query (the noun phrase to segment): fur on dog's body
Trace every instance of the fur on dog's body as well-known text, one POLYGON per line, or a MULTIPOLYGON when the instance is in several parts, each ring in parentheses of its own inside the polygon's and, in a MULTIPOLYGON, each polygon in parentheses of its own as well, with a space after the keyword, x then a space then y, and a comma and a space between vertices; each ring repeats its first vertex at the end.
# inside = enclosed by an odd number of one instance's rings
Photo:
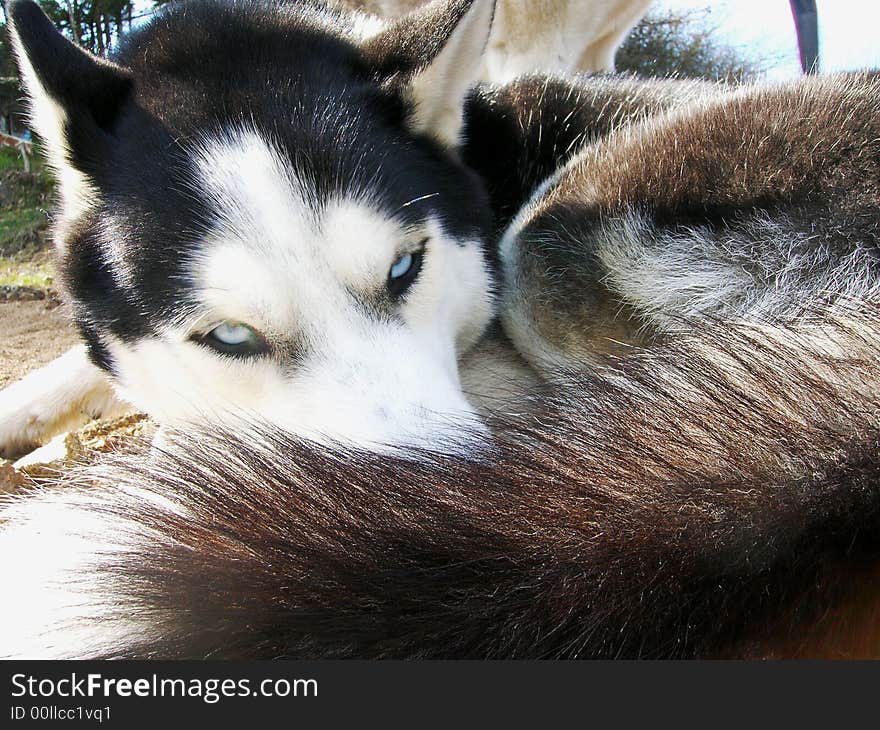
MULTIPOLYGON (((314 430, 259 408, 203 415, 206 426, 167 436, 164 455, 122 459, 68 475, 62 488, 29 492, 4 507, 0 547, 29 559, 3 563, 3 584, 16 587, 2 605, 2 650, 12 656, 413 657, 519 657, 712 656, 736 654, 766 627, 826 610, 813 587, 835 581, 837 566, 878 556, 878 341, 874 264, 877 96, 873 76, 857 75, 736 91, 693 83, 527 77, 503 88, 478 88, 463 105, 465 144, 459 148, 455 108, 425 122, 426 96, 406 80, 394 140, 449 174, 448 189, 431 213, 458 234, 450 250, 478 251, 469 266, 491 278, 500 236, 499 318, 478 317, 477 336, 454 351, 453 374, 440 373, 460 390, 444 419, 425 418, 423 439, 386 454, 341 422, 331 435, 363 445, 316 446, 314 430), (695 261, 715 267, 717 296, 694 299, 690 279, 668 275, 695 261), (501 221, 494 235, 483 206, 484 194, 501 221), (629 273, 662 269, 637 287, 629 273)), ((95 359, 122 379, 142 376, 125 355, 126 317, 161 341, 164 309, 178 302, 170 280, 113 319, 116 276, 153 285, 136 264, 126 276, 104 257, 97 280, 75 265, 113 247, 91 247, 94 209, 72 207, 69 193, 61 244, 71 294, 95 359)), ((156 31, 171 55, 166 71, 191 91, 206 72, 185 36, 175 46, 175 17, 187 23, 186 9, 168 13, 156 31)), ((239 148, 283 180, 301 163, 245 133, 218 158, 204 142, 198 147, 213 163, 239 148)), ((416 176, 388 182, 395 160, 380 157, 377 189, 392 200, 384 214, 422 193, 416 176)), ((237 166, 196 166, 210 196, 235 201, 237 166)), ((248 2, 233 7, 271 34, 288 14, 248 2)), ((120 220, 148 236, 159 215, 145 204, 120 220)), ((276 101, 275 87, 244 80, 243 97, 276 101)), ((101 175, 102 159, 87 158, 91 173, 61 155, 74 175, 101 175)), ((141 165, 156 176, 178 168, 178 159, 141 165)), ((246 237, 220 207, 216 217, 234 237, 246 237)), ((348 378, 368 389, 369 359, 348 378)), ((206 109, 229 111, 209 93, 198 92, 206 109)), ((396 29, 424 32, 424 15, 396 29)), ((129 206, 145 191, 133 183, 124 199, 129 206)), ((171 367, 159 366, 153 376, 174 383, 171 367)), ((283 371, 296 379, 303 354, 283 371)), ((19 33, 23 3, 11 11, 19 33)), ((193 5, 195 17, 218 6, 193 5)))
MULTIPOLYGON (((575 367, 601 357, 610 343, 643 344, 704 318, 781 322, 827 295, 873 296, 877 275, 880 117, 876 114, 880 80, 874 73, 803 80, 798 83, 728 90, 707 85, 684 86, 665 98, 662 85, 631 91, 651 115, 642 122, 622 124, 595 143, 585 145, 563 165, 517 213, 500 243, 506 281, 500 311, 513 344, 537 367, 575 367)), ((610 117, 622 106, 612 103, 610 117)))

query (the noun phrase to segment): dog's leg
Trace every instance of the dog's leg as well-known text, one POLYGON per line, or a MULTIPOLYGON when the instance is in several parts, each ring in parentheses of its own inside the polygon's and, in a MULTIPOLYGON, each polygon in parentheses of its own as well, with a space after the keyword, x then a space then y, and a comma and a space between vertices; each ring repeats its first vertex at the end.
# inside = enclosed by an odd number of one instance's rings
POLYGON ((117 415, 128 407, 115 393, 105 373, 90 362, 84 346, 80 345, 0 392, 0 457, 11 458, 44 443, 54 435, 79 426, 93 418, 117 415))

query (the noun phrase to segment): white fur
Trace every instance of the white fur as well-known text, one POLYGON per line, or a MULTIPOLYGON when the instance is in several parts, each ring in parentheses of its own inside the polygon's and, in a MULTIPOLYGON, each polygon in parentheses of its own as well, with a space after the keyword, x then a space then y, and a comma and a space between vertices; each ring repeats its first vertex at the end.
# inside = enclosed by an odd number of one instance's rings
POLYGON ((95 416, 111 417, 122 413, 127 406, 117 397, 105 374, 89 362, 84 346, 80 345, 72 349, 46 366, 32 372, 22 379, 0 392, 0 455, 11 455, 25 448, 44 443, 55 435, 82 425, 95 416))
MULTIPOLYGON (((65 489, 36 493, 5 503, 3 508, 4 522, 0 535, 0 550, 3 556, 3 576, 7 589, 15 593, 15 600, 0 600, 0 627, 4 628, 0 645, 0 658, 37 659, 47 658, 72 659, 111 653, 116 646, 141 639, 147 640, 161 623, 161 617, 145 615, 122 589, 112 583, 104 566, 126 554, 146 554, 159 538, 145 528, 107 513, 87 492, 65 489)), ((140 492, 135 497, 143 504, 153 503, 166 508, 153 493, 140 492)))
POLYGON ((70 164, 70 151, 63 132, 67 114, 43 87, 15 32, 9 33, 20 71, 22 82, 28 93, 29 116, 31 124, 45 144, 48 160, 58 180, 59 185, 61 218, 57 226, 63 226, 90 208, 96 199, 97 191, 88 178, 70 164))
POLYGON ((377 16, 357 11, 352 11, 350 18, 351 25, 350 30, 353 37, 359 41, 365 41, 375 36, 385 28, 386 24, 382 19, 377 16))
POLYGON ((650 319, 657 328, 669 331, 696 317, 709 316, 734 320, 771 321, 792 312, 797 303, 805 305, 829 293, 864 296, 865 253, 857 249, 848 256, 833 261, 824 247, 811 244, 810 236, 779 216, 757 215, 729 232, 698 226, 675 232, 658 231, 639 213, 631 212, 605 222, 597 237, 597 255, 607 272, 604 283, 622 299, 650 319), (762 256, 745 266, 743 253, 749 245, 762 248, 762 256))

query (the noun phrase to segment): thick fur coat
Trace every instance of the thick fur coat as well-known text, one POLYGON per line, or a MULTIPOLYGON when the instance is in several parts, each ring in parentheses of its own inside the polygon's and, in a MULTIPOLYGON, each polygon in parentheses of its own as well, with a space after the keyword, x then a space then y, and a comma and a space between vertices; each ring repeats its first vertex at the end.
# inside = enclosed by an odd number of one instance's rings
MULTIPOLYGON (((433 209, 454 233, 451 246, 480 251, 478 262, 495 276, 489 290, 496 315, 474 342, 456 352, 461 397, 474 407, 466 419, 451 415, 428 443, 388 452, 334 441, 324 443, 253 412, 174 431, 150 454, 119 455, 6 501, 0 549, 24 558, 3 563, 1 578, 10 589, 0 608, 0 651, 11 656, 92 657, 227 657, 496 658, 701 657, 745 655, 765 640, 788 635, 834 606, 844 588, 842 571, 880 558, 880 384, 876 281, 878 82, 870 73, 733 89, 698 83, 625 79, 532 77, 462 93, 462 108, 426 117, 432 96, 407 74, 393 92, 396 149, 425 150, 451 190, 433 209), (473 247, 474 230, 482 231, 484 248, 473 247), (487 200, 496 224, 484 218, 487 200)), ((388 79, 413 66, 418 44, 404 42, 391 57, 368 39, 332 36, 331 51, 381 66, 385 84, 369 90, 387 103, 388 79)), ((126 307, 102 329, 88 298, 100 300, 98 281, 68 268, 73 300, 100 346, 105 329, 161 323, 126 307)), ((395 179, 396 160, 384 157, 375 179, 386 194, 415 188, 417 165, 395 179)), ((399 37, 419 38, 427 16, 417 14, 394 28, 399 37)), ((81 177, 102 160, 96 154, 64 163, 81 177)), ((450 3, 447 31, 468 14, 469 3, 450 3)), ((93 358, 113 373, 119 361, 94 346, 93 358)), ((13 22, 33 17, 21 1, 12 7, 13 22)), ((158 30, 175 38, 173 12, 158 30)), ((241 87, 259 100, 264 90, 258 83, 241 87)))

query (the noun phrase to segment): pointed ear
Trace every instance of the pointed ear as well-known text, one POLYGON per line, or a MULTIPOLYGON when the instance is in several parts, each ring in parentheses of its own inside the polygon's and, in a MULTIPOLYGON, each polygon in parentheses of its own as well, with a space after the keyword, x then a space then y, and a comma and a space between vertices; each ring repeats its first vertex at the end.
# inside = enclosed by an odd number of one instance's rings
POLYGON ((450 148, 458 147, 463 123, 463 108, 468 91, 478 78, 494 15, 495 0, 436 0, 428 5, 398 19, 366 42, 364 50, 369 61, 387 83, 398 87, 413 108, 410 123, 415 131, 428 134, 450 148))
POLYGON ((46 145, 50 161, 60 172, 69 167, 87 175, 92 174, 94 166, 102 159, 120 109, 130 93, 132 82, 128 72, 116 65, 92 55, 62 36, 38 5, 30 0, 11 0, 7 7, 12 42, 23 82, 29 98, 31 123, 46 145))

